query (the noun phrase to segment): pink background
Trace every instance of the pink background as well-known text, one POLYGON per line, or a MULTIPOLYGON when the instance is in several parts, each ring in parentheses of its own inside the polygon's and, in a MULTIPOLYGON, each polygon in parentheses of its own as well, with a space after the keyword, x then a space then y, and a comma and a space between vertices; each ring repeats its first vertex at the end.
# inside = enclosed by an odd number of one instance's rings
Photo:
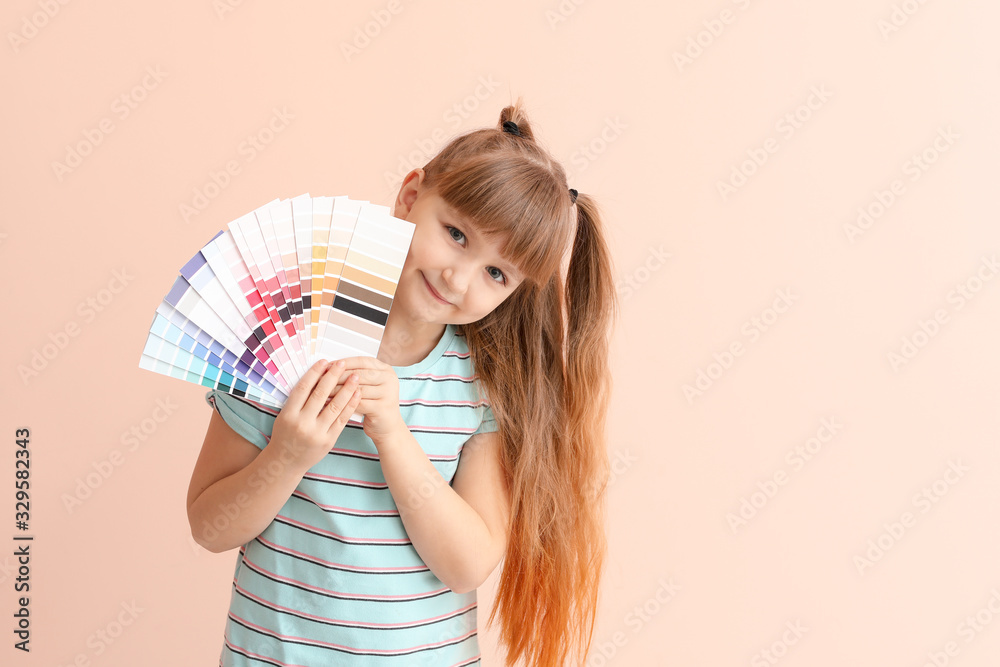
MULTIPOLYGON (((610 488, 610 554, 590 665, 924 665, 990 666, 1000 660, 1000 477, 997 159, 1000 154, 998 3, 902 1, 617 3, 573 0, 503 3, 206 1, 159 3, 11 0, 3 9, 3 215, 0 231, 4 324, 0 554, 0 662, 22 665, 209 665, 217 662, 236 552, 212 555, 193 544, 185 515, 186 486, 210 416, 202 388, 137 368, 148 325, 182 264, 230 220, 276 197, 344 194, 389 205, 404 171, 422 164, 456 132, 495 124, 501 107, 522 94, 540 138, 570 170, 570 184, 604 206, 623 307, 612 350, 616 382, 607 443, 616 473, 610 488), (31 428, 31 654, 13 650, 14 429, 31 428), (109 465, 112 473, 70 511, 64 501, 88 475, 109 465), (266 131, 277 110, 290 117, 252 154, 243 142, 266 131), (27 380, 18 371, 48 345, 51 358, 27 380), (179 210, 207 188, 212 196, 186 221, 179 210), (232 160, 239 171, 215 190, 208 185, 232 160), (74 169, 58 173, 70 149, 88 153, 74 169), (100 639, 120 618, 130 622, 110 644, 100 639)), ((496 579, 480 589, 481 641, 485 665, 498 665, 494 629, 485 628, 496 579)))

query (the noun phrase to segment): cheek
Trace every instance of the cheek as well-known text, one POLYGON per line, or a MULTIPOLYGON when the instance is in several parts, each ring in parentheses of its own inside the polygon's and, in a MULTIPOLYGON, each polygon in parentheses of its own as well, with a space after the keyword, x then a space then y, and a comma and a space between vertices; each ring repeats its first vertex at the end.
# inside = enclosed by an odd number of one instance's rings
POLYGON ((494 294, 491 294, 478 301, 479 308, 478 309, 481 313, 482 317, 490 313, 504 301, 506 297, 501 298, 494 294))
POLYGON ((425 262, 434 259, 434 257, 440 253, 435 248, 433 243, 425 238, 420 238, 414 237, 411 243, 408 253, 408 258, 413 258, 419 262, 425 262))

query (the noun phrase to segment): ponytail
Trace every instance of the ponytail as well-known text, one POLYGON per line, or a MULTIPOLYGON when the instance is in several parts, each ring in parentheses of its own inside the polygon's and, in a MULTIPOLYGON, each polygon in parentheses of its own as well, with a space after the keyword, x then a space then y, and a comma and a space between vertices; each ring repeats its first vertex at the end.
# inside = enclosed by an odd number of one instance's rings
POLYGON ((481 320, 461 326, 481 386, 490 402, 498 429, 501 466, 512 497, 508 543, 489 625, 499 616, 499 639, 509 667, 522 661, 532 667, 562 667, 572 653, 583 663, 591 647, 606 550, 605 501, 609 473, 605 429, 610 394, 609 329, 618 312, 611 262, 596 201, 569 188, 563 167, 538 145, 520 102, 503 110, 496 128, 472 131, 453 140, 425 166, 425 183, 484 233, 505 238, 504 253, 527 277, 504 302, 481 320), (560 270, 568 248, 572 247, 564 281, 560 270))

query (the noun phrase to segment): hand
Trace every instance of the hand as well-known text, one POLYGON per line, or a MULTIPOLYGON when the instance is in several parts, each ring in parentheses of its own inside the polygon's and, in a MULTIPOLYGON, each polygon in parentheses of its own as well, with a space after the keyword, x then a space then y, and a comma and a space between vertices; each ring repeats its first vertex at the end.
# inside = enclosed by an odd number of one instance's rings
POLYGON ((355 411, 364 416, 363 425, 364 431, 377 447, 407 427, 401 416, 399 405, 399 381, 394 369, 389 365, 374 357, 357 356, 342 359, 344 374, 357 375, 361 392, 361 400, 355 411))
POLYGON ((271 445, 285 450, 280 460, 285 461, 304 472, 321 460, 330 451, 361 399, 356 380, 350 379, 329 399, 338 382, 343 366, 341 362, 333 363, 322 360, 313 365, 300 379, 292 389, 286 402, 275 420, 272 432, 271 445))

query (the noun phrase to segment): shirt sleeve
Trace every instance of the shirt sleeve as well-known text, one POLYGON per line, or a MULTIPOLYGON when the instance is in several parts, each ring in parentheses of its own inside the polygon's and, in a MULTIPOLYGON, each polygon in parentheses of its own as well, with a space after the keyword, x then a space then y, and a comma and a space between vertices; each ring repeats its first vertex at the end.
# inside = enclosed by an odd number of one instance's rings
POLYGON ((496 432, 498 427, 491 408, 488 404, 483 411, 483 417, 480 426, 474 434, 496 432))
POLYGON ((277 411, 237 397, 225 392, 213 389, 206 394, 205 401, 214 408, 228 425, 238 434, 262 450, 270 440, 277 411))

